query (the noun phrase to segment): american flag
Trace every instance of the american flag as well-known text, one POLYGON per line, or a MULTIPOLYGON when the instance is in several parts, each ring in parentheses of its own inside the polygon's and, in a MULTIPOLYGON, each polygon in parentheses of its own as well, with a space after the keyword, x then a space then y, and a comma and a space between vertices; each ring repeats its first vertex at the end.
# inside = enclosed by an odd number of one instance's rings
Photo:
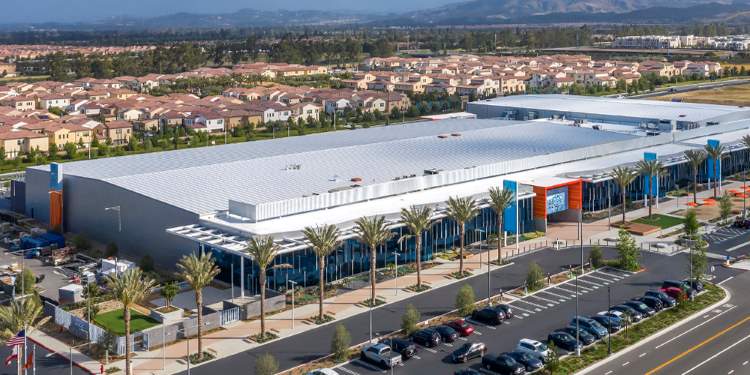
POLYGON ((8 340, 7 339, 6 346, 9 347, 14 347, 18 345, 22 345, 24 344, 25 336, 25 330, 21 330, 13 337, 8 340))

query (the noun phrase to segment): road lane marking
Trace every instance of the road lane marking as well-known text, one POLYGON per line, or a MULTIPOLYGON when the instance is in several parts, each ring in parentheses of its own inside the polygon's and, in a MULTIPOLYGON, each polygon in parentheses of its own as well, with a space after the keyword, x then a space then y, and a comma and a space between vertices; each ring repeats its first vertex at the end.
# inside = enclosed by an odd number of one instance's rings
POLYGON ((717 283, 717 285, 722 285, 723 283, 728 281, 734 278, 734 276, 731 276, 717 283))
POLYGON ((421 357, 417 355, 413 355, 413 358, 420 360, 421 358, 421 357))
POLYGON ((655 349, 658 349, 665 345, 682 336, 692 331, 709 322, 714 319, 715 319, 734 308, 736 306, 733 306, 728 308, 722 312, 719 313, 715 316, 681 333, 676 336, 673 337, 661 344, 655 347, 655 349))
POLYGON ((748 361, 744 361, 742 364, 742 366, 744 366, 748 364, 748 361))
POLYGON ((732 375, 730 374, 734 373, 734 370, 730 370, 727 374, 728 375, 732 375))
POLYGON ((648 354, 644 352, 645 353, 641 353, 638 357, 639 358, 641 358, 645 356, 646 355, 648 354))
POLYGON ((610 370, 608 371, 603 375, 609 375, 614 371, 610 370))
MULTIPOLYGON (((646 373, 646 375, 652 375, 673 363, 686 356, 716 339, 721 336, 750 320, 750 315, 720 331, 712 336, 706 339, 690 348, 675 356, 651 370, 646 373)), ((683 375, 687 374, 690 370, 689 371, 683 374, 683 375)), ((748 335, 747 338, 750 338, 748 335)))
POLYGON ((750 245, 750 242, 746 242, 730 248, 725 250, 725 251, 730 252, 732 252, 743 247, 750 245))
POLYGON ((628 361, 622 364, 623 368, 624 367, 630 364, 630 362, 628 361))
MULTIPOLYGON (((710 361, 739 344, 750 338, 750 335, 748 335, 743 338, 739 340, 722 350, 707 359, 690 369, 683 373, 682 374, 682 375, 686 375, 688 374, 699 367, 710 361)), ((749 319, 750 317, 749 317, 745 319, 749 319)))

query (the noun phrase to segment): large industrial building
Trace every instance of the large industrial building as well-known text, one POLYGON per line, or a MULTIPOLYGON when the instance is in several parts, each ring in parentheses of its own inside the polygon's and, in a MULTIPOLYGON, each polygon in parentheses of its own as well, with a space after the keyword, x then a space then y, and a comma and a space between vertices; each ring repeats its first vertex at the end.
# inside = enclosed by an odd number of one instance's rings
MULTIPOLYGON (((164 267, 172 267, 180 256, 200 248, 214 252, 222 268, 221 279, 228 281, 233 268, 235 283, 254 293, 257 288, 257 270, 243 250, 248 237, 272 235, 282 250, 276 261, 293 266, 273 272, 269 286, 274 288, 289 279, 306 285, 317 281, 315 257, 300 232, 307 226, 335 223, 345 236, 340 248, 327 260, 327 279, 334 280, 370 269, 367 249, 358 242, 352 231, 353 221, 362 216, 385 215, 396 235, 379 252, 378 267, 392 261, 398 252, 400 262, 414 260, 414 241, 398 242, 403 230, 398 220, 400 209, 414 205, 429 205, 435 208, 434 225, 424 236, 422 255, 427 260, 458 242, 456 225, 444 215, 445 202, 452 196, 474 196, 482 209, 476 219, 467 225, 467 241, 474 241, 496 232, 497 215, 486 205, 487 191, 493 185, 516 191, 517 202, 503 214, 504 229, 509 235, 546 228, 549 222, 575 220, 582 211, 597 211, 619 203, 619 189, 609 180, 608 170, 647 158, 659 158, 669 170, 658 177, 657 192, 660 196, 691 178, 682 154, 685 150, 703 148, 708 142, 725 144, 728 152, 716 174, 707 162, 699 176, 704 181, 733 173, 747 166, 748 153, 738 140, 750 132, 750 111, 736 107, 550 95, 510 96, 469 104, 468 110, 480 118, 442 120, 227 145, 67 163, 52 172, 50 166, 30 168, 26 173, 25 204, 27 216, 61 225, 65 231, 83 233, 103 243, 116 242, 123 253, 135 259, 148 254, 164 267)), ((643 199, 645 178, 638 179, 626 191, 631 199, 643 199)))

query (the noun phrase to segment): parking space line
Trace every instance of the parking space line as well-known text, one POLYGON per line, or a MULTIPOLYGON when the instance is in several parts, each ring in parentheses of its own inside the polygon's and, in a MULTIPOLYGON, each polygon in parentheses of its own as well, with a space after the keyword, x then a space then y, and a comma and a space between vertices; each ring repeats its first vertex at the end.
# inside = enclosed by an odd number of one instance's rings
MULTIPOLYGON (((594 290, 588 287, 585 287, 579 284, 577 287, 577 288, 582 289, 585 291, 591 291, 594 290)), ((573 287, 575 288, 575 284, 573 287)))
POLYGON ((375 371, 385 373, 385 371, 375 367, 366 362, 359 359, 356 359, 352 361, 352 363, 356 363, 370 370, 371 371, 375 371))
POLYGON ((529 310, 525 309, 517 306, 518 305, 513 304, 512 307, 519 310, 530 314, 534 314, 536 312, 529 310))
POLYGON ((600 281, 606 285, 614 282, 614 281, 610 279, 606 279, 595 276, 591 274, 587 275, 586 276, 600 281))
POLYGON ((603 271, 597 270, 599 271, 595 271, 610 277, 617 280, 618 281, 623 279, 628 276, 620 276, 612 274, 603 271))
POLYGON ((359 373, 349 369, 343 366, 335 368, 338 370, 340 370, 348 374, 353 375, 359 375, 359 373))
POLYGON ((561 302, 569 300, 572 297, 568 297, 553 293, 548 291, 549 290, 545 290, 540 292, 541 293, 545 293, 553 296, 558 298, 561 302))
POLYGON ((532 295, 527 298, 535 298, 546 302, 551 303, 554 305, 558 304, 561 302, 544 298, 537 295, 532 295))
POLYGON ((431 348, 425 347, 423 347, 423 349, 434 354, 438 353, 437 352, 437 351, 431 348))
MULTIPOLYGON (((544 306, 533 303, 528 301, 524 299, 520 299, 516 302, 523 302, 530 305, 534 306, 538 308, 547 309, 547 306, 544 306)), ((542 310, 538 310, 536 311, 540 311, 542 310)))
POLYGON ((603 285, 599 284, 598 284, 591 281, 586 280, 582 278, 578 278, 579 282, 583 282, 588 284, 592 284, 595 286, 592 288, 597 289, 603 285))
MULTIPOLYGON (((563 288, 560 286, 557 287, 557 288, 566 292, 570 293, 571 297, 575 297, 576 295, 576 292, 574 290, 570 290, 563 288)), ((577 294, 580 295, 581 295, 584 293, 578 292, 577 294)))

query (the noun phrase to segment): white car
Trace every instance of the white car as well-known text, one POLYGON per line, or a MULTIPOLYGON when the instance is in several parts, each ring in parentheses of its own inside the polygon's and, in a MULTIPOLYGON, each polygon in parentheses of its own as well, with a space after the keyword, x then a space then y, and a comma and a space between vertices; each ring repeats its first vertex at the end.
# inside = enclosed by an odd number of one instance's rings
POLYGON ((543 362, 545 362, 549 356, 550 352, 546 344, 535 340, 524 338, 519 341, 515 349, 517 351, 528 353, 537 358, 543 362))
POLYGON ((331 369, 325 368, 320 368, 322 369, 317 369, 307 373, 306 375, 339 375, 338 373, 331 369))
POLYGON ((604 316, 609 316, 619 318, 621 321, 626 322, 624 321, 629 321, 629 317, 622 312, 620 311, 613 310, 609 311, 602 311, 597 313, 597 315, 604 316))

